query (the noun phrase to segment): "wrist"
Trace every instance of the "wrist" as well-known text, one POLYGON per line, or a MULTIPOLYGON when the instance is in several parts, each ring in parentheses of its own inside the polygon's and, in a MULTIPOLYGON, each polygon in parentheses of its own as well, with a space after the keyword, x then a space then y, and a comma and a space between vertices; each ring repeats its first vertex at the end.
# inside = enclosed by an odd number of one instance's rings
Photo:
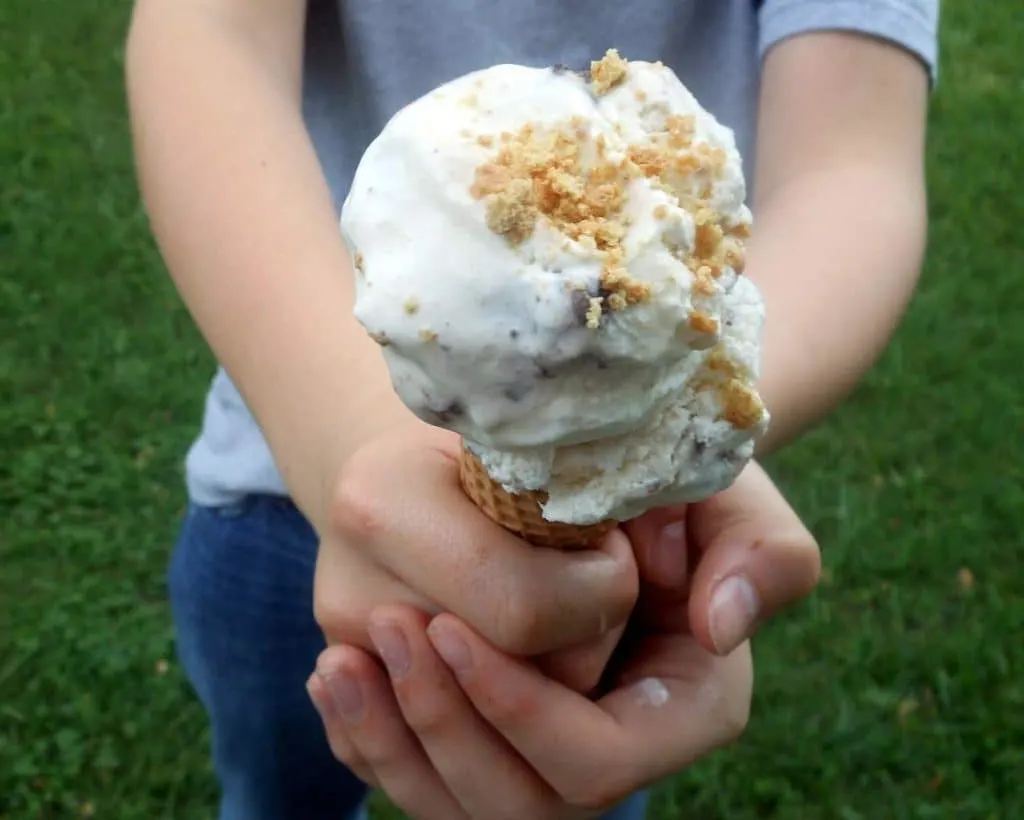
POLYGON ((296 463, 292 476, 285 474, 285 482, 298 505, 321 537, 331 528, 332 511, 340 479, 353 457, 369 443, 379 440, 428 432, 433 429, 414 415, 401 403, 388 386, 387 390, 364 391, 350 397, 332 423, 323 426, 324 434, 319 436, 322 446, 311 461, 296 463))

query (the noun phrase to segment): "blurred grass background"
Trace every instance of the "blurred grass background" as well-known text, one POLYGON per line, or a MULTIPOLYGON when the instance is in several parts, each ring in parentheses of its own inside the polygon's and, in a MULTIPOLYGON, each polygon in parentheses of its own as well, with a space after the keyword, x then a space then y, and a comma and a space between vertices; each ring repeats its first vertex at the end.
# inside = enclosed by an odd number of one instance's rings
MULTIPOLYGON (((941 84, 934 101, 929 159, 933 237, 924 282, 898 337, 875 372, 841 412, 770 466, 825 546, 826 579, 812 599, 771 626, 757 642, 758 681, 753 721, 745 740, 659 789, 655 817, 875 820, 879 818, 1024 818, 1024 232, 1024 200, 1015 188, 1024 176, 1020 112, 1024 107, 1024 15, 1018 2, 978 3, 946 0, 941 84)), ((203 717, 175 664, 164 589, 165 564, 183 500, 181 460, 195 428, 212 362, 162 271, 137 200, 124 115, 121 46, 130 3, 93 0, 5 0, 0 6, 0 781, 0 818, 211 818, 215 801, 203 717)))

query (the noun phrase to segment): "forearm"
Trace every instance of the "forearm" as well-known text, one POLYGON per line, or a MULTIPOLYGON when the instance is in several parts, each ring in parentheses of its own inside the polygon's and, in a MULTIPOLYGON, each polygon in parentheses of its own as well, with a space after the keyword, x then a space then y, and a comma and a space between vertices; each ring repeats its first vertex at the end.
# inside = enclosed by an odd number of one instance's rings
POLYGON ((903 313, 917 281, 925 245, 926 223, 924 184, 917 168, 904 169, 853 161, 799 176, 773 190, 755 209, 755 230, 750 242, 747 271, 764 293, 767 314, 761 387, 773 422, 758 451, 764 454, 782 447, 821 419, 850 393, 887 345, 903 313))
POLYGON ((278 56, 290 65, 272 64, 264 45, 236 26, 198 11, 198 4, 182 3, 176 12, 152 2, 159 14, 140 7, 128 43, 127 80, 140 183, 155 235, 173 279, 203 335, 240 388, 265 433, 291 493, 317 527, 324 523, 332 479, 349 453, 368 436, 413 419, 393 394, 379 350, 352 318, 353 278, 328 191, 302 119, 299 87, 301 70, 293 55, 278 56))

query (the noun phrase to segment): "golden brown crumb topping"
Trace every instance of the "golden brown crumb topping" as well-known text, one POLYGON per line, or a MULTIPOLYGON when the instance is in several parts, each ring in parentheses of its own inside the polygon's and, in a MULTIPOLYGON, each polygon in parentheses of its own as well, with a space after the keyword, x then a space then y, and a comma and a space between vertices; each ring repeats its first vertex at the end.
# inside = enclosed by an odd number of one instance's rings
POLYGON ((697 265, 696 269, 693 273, 694 277, 694 290, 700 295, 707 296, 711 296, 715 294, 714 275, 712 268, 707 265, 697 265))
POLYGON ((696 215, 696 227, 694 249, 693 253, 698 259, 710 260, 715 258, 723 237, 722 227, 715 220, 715 214, 708 215, 709 212, 705 209, 696 215))
POLYGON ((723 418, 738 429, 743 430, 752 428, 761 420, 764 410, 763 404, 756 393, 747 385, 736 379, 730 379, 719 388, 719 393, 723 406, 723 418))
POLYGON ((419 300, 414 297, 409 297, 403 304, 404 312, 408 315, 413 315, 418 312, 420 305, 419 300))
POLYGON ((713 318, 699 311, 693 311, 689 317, 688 323, 692 329, 699 333, 712 335, 717 333, 719 328, 718 322, 713 318))
POLYGON ((739 374, 736 364, 726 355, 724 350, 720 346, 713 349, 706 360, 705 365, 707 369, 725 378, 737 378, 739 374))
POLYGON ((595 141, 597 161, 584 164, 580 154, 587 135, 581 123, 570 123, 571 131, 543 129, 528 123, 516 134, 503 135, 497 155, 477 167, 470 194, 485 201, 487 226, 515 246, 532 236, 538 219, 543 217, 567 237, 602 253, 605 260, 600 286, 603 293, 588 313, 587 325, 597 327, 603 309, 618 310, 649 298, 651 288, 645 283, 632 279, 625 268, 621 243, 626 227, 622 218, 626 187, 633 173, 628 162, 613 162, 608 159, 599 141, 595 141))
POLYGON ((364 258, 362 252, 358 252, 354 255, 353 262, 354 268, 357 272, 362 273, 364 272, 364 258))
MULTIPOLYGON (((604 256, 599 295, 594 297, 586 316, 587 327, 597 327, 604 312, 621 310, 651 298, 651 286, 631 277, 625 264, 622 240, 629 222, 622 213, 629 181, 644 176, 671 196, 695 218, 696 236, 693 249, 672 249, 693 273, 696 294, 713 296, 717 279, 726 265, 743 271, 743 239, 749 231, 748 225, 723 226, 721 215, 707 205, 713 193, 712 179, 722 176, 728 158, 724 149, 695 141, 696 119, 690 115, 667 116, 663 130, 641 145, 630 145, 622 161, 610 161, 604 135, 590 139, 586 120, 576 115, 562 128, 547 128, 529 122, 516 132, 477 136, 477 144, 497 152, 477 167, 470 194, 484 203, 487 226, 515 247, 530 238, 541 218, 572 240, 604 256)), ((591 80, 595 93, 602 94, 626 80, 628 63, 613 48, 591 66, 591 80)), ((661 204, 654 209, 655 219, 668 218, 669 209, 661 204)), ((708 323, 696 317, 690 321, 707 328, 708 323)))
POLYGON ((739 274, 744 272, 745 268, 745 251, 742 245, 736 242, 728 242, 727 239, 723 256, 725 263, 731 267, 739 274))
POLYGON ((756 392, 746 384, 736 364, 728 357, 720 345, 712 350, 704 365, 712 377, 712 385, 717 391, 723 407, 722 418, 740 430, 749 429, 759 423, 765 412, 764 405, 756 392))
POLYGON ((590 73, 592 89, 599 96, 604 95, 624 81, 627 75, 628 65, 627 61, 620 56, 616 49, 608 49, 600 61, 592 61, 590 73))

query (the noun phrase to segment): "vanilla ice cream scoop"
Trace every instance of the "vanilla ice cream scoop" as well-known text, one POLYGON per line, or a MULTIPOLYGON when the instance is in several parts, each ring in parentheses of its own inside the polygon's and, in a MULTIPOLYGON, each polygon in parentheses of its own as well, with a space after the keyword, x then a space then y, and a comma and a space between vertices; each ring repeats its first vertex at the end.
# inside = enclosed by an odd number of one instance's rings
POLYGON ((493 478, 511 492, 543 491, 545 519, 573 524, 627 520, 655 506, 704 498, 728 486, 750 458, 769 417, 754 387, 759 368, 763 305, 755 285, 741 274, 751 221, 741 163, 732 132, 701 107, 670 69, 659 63, 627 62, 612 50, 587 73, 503 64, 455 79, 398 111, 365 152, 342 210, 341 226, 356 266, 356 316, 383 350, 396 392, 416 416, 459 433, 493 478))

